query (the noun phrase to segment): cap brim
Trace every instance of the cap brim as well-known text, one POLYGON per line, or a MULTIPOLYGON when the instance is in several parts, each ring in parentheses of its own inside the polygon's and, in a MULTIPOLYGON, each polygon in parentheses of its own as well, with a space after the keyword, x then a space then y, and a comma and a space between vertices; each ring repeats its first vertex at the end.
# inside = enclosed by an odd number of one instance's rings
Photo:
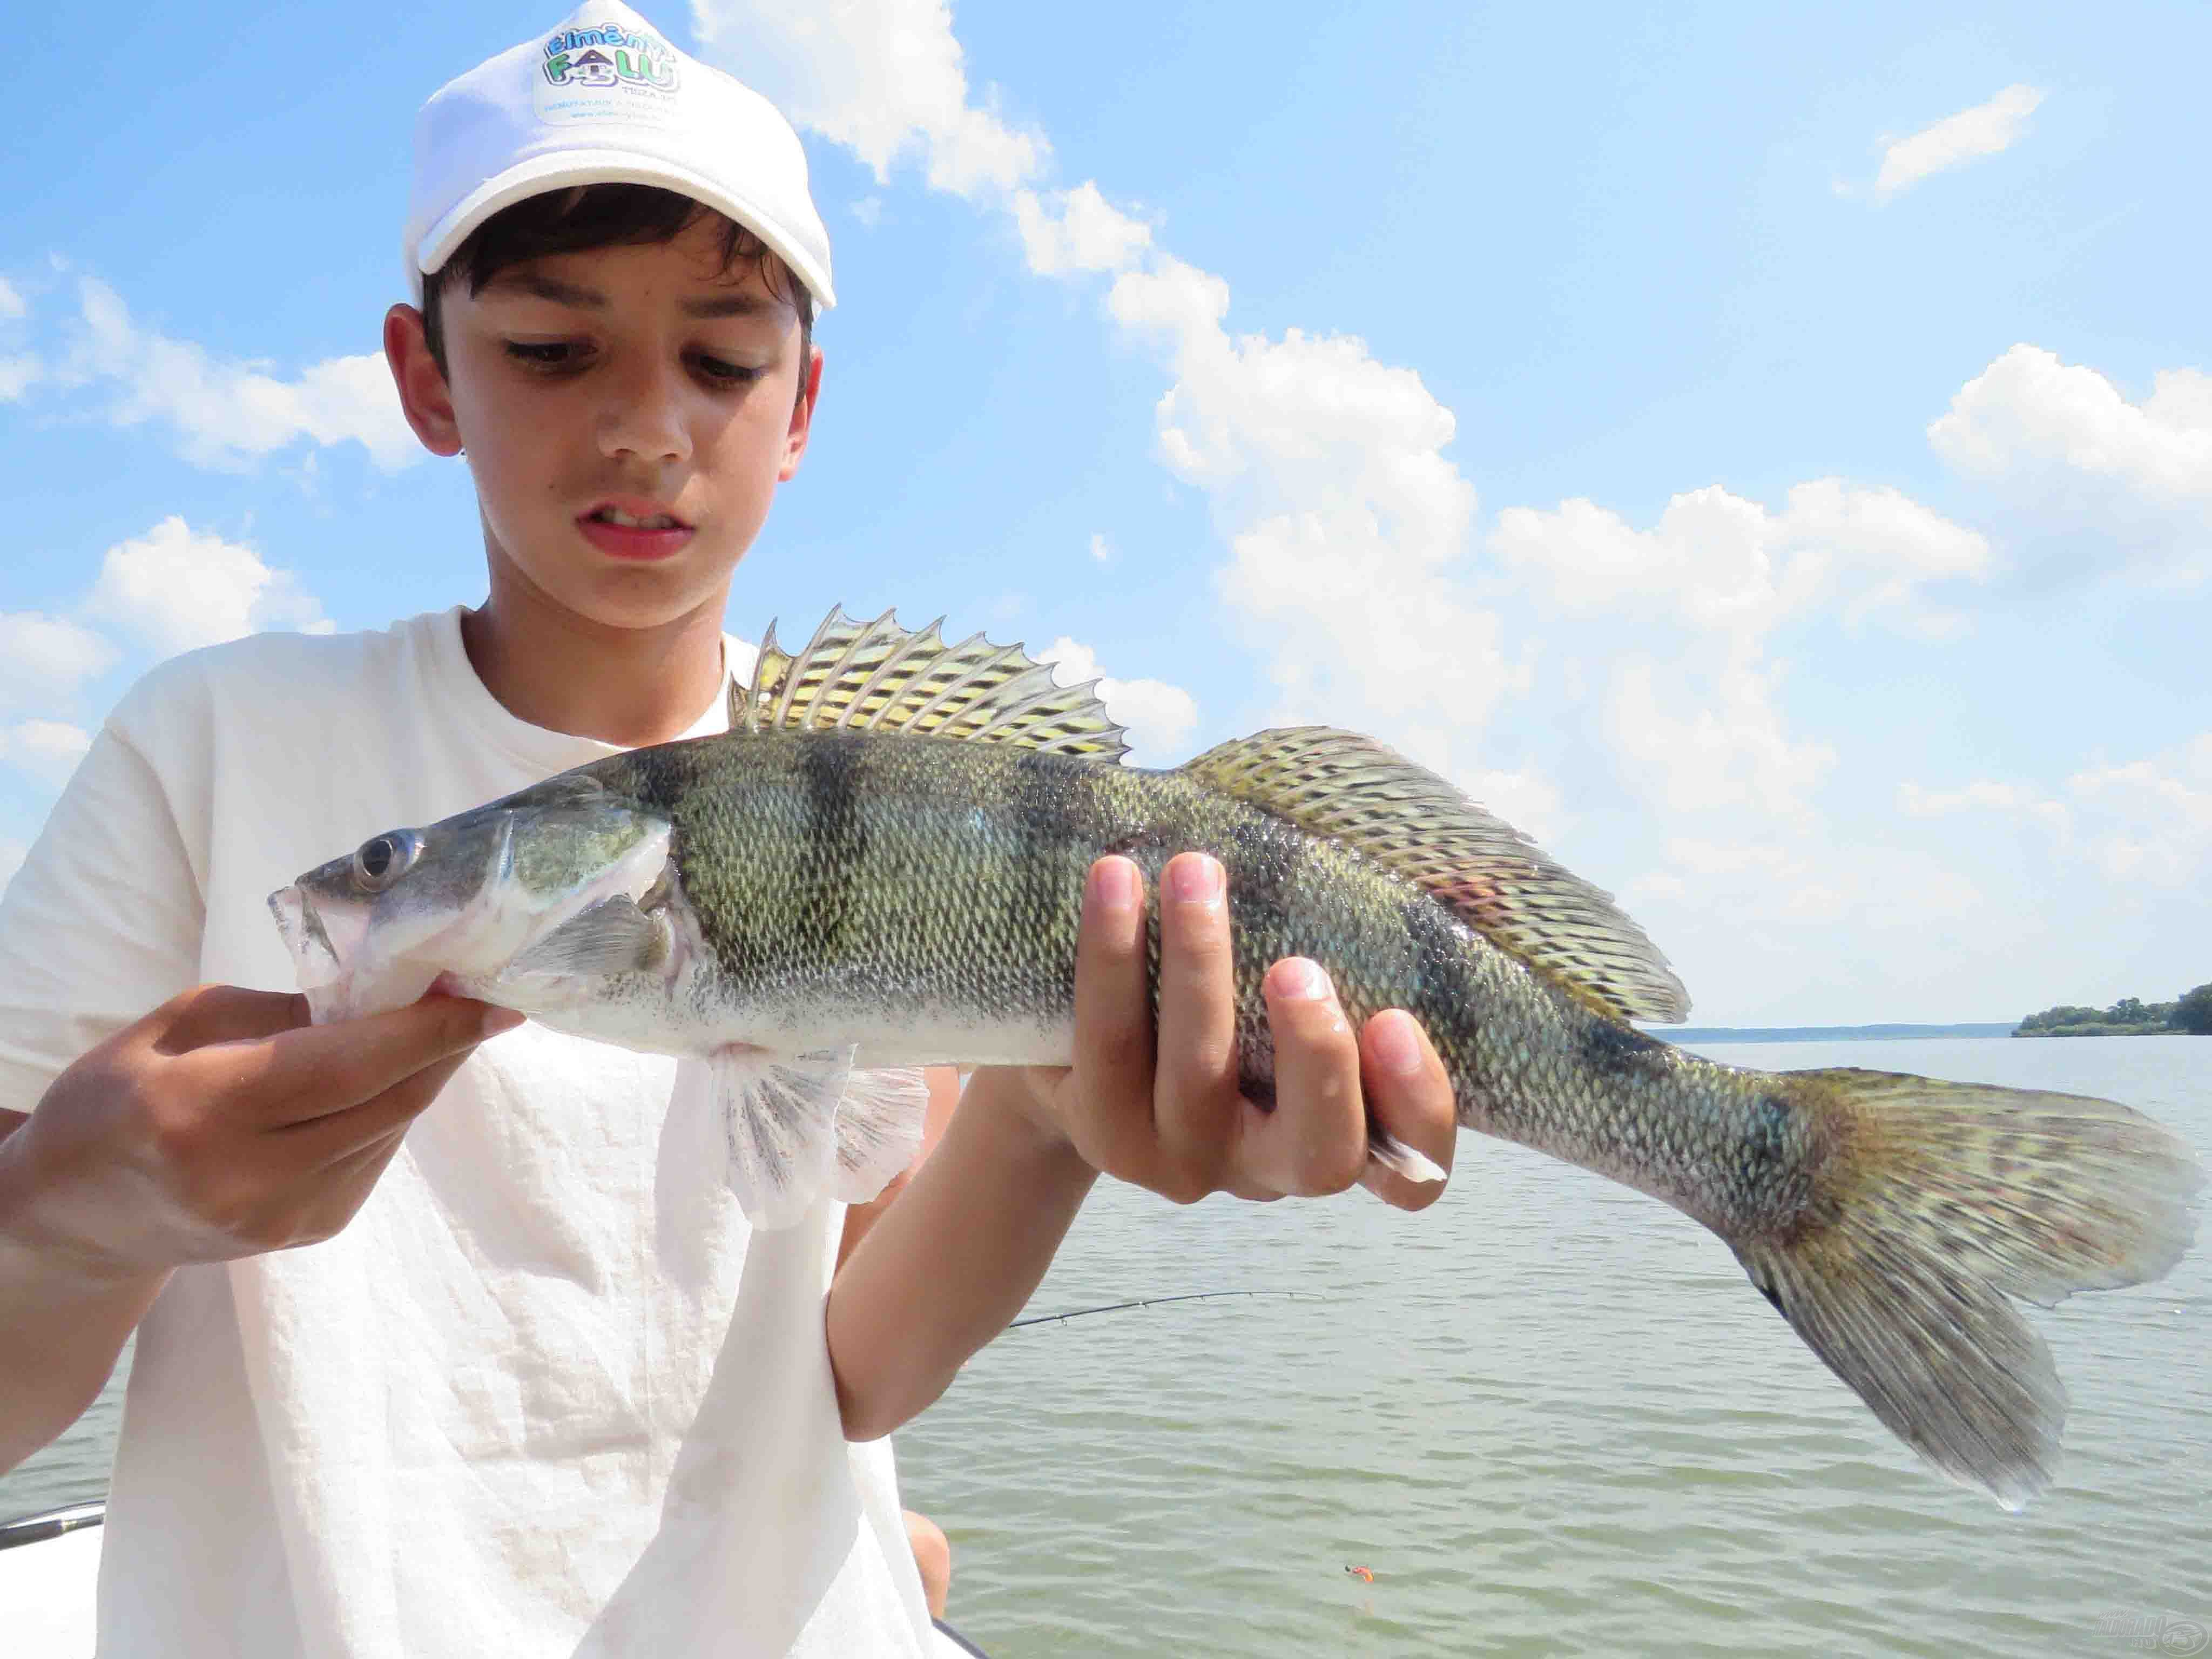
POLYGON ((769 216, 701 175, 676 164, 642 158, 628 151, 567 149, 520 161, 479 185, 423 236, 410 270, 416 301, 421 301, 424 276, 441 269, 470 234, 493 215, 519 201, 558 189, 596 184, 623 183, 659 186, 683 194, 720 212, 756 235, 787 265, 823 311, 835 305, 828 271, 776 228, 769 216))

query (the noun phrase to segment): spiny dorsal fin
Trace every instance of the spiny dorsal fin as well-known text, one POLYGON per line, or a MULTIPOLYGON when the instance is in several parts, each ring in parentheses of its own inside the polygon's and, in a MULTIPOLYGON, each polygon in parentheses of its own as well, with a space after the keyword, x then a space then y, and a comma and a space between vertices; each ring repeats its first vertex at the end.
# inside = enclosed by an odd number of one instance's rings
POLYGON ((1122 727, 1109 717, 1091 682, 1067 688, 1054 684, 1051 666, 1029 659, 1019 646, 994 646, 980 634, 948 647, 940 635, 941 618, 919 632, 902 630, 890 611, 869 623, 860 623, 837 608, 796 656, 780 649, 772 623, 762 645, 750 689, 732 688, 732 727, 749 731, 867 731, 1009 744, 1059 753, 1117 760, 1126 750, 1122 727))
POLYGON ((1623 1018, 1678 1022, 1688 1015, 1688 995, 1659 951, 1607 894, 1562 868, 1511 826, 1473 803, 1450 784, 1364 735, 1321 726, 1272 730, 1218 745, 1180 769, 1211 787, 1358 850, 1425 890, 1492 942, 1623 1018))

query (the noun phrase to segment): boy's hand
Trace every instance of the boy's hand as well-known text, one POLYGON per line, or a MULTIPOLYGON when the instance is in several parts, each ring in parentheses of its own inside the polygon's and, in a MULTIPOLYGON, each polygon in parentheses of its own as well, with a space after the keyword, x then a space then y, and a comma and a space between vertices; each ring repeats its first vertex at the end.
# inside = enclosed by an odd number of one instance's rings
POLYGON ((478 1042, 522 1021, 520 1014, 441 995, 376 1017, 314 1027, 302 997, 207 985, 181 994, 87 1054, 57 1078, 39 1105, 0 1147, 9 1202, 1 1205, 17 1238, 103 1282, 159 1273, 187 1262, 225 1260, 319 1241, 337 1232, 357 1211, 410 1124, 478 1042))
POLYGON ((1274 963, 1266 986, 1274 1050, 1276 1104, 1265 1112, 1243 1097, 1238 1085, 1229 919, 1221 866, 1205 854, 1182 854, 1165 866, 1161 883, 1160 1027, 1155 1036, 1147 993, 1145 904, 1136 866, 1117 856, 1094 864, 1086 887, 1076 978, 1076 1065, 1071 1069, 1030 1067, 1024 1074, 1033 1103, 1092 1167, 1187 1203, 1219 1190, 1251 1199, 1334 1194, 1358 1182, 1400 1209, 1419 1210, 1440 1194, 1443 1183, 1415 1183, 1369 1162, 1367 1117, 1449 1170, 1455 1133, 1451 1085, 1419 1024, 1401 1010, 1378 1013, 1354 1033, 1321 968, 1297 957, 1274 963))

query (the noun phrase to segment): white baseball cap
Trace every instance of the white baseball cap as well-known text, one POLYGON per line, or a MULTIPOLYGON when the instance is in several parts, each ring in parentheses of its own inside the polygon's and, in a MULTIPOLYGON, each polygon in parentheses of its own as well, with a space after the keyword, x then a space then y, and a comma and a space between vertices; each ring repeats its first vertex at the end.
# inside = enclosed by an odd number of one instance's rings
POLYGON ((834 305, 828 235, 809 192, 806 160, 796 131, 769 100, 729 76, 677 50, 622 0, 586 0, 550 32, 499 54, 443 87, 417 116, 412 190, 404 248, 411 289, 419 304, 425 276, 440 269, 470 234, 496 211, 533 195, 585 184, 628 183, 665 187, 714 208, 760 237, 825 308, 834 305))

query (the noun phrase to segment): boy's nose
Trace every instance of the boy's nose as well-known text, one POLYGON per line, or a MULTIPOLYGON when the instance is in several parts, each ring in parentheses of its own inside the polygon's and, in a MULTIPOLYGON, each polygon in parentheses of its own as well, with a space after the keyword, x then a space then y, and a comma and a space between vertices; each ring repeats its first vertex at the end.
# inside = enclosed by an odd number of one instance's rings
POLYGON ((603 453, 611 458, 627 454, 653 463, 687 459, 691 447, 684 417, 684 386, 679 368, 652 363, 639 363, 629 373, 607 378, 609 398, 599 416, 599 441, 603 453))

